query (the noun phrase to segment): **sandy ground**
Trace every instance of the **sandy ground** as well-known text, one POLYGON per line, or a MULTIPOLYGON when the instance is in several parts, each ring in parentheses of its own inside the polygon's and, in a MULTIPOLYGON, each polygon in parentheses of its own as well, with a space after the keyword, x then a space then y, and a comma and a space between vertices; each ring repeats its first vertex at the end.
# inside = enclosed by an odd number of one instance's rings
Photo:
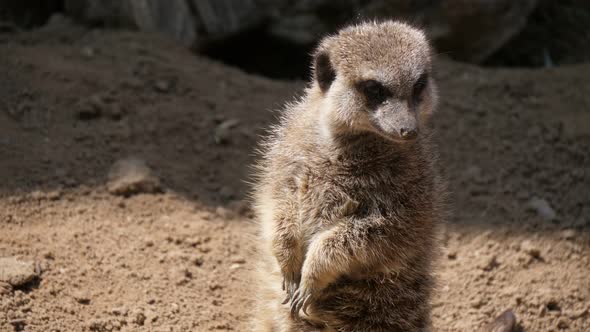
MULTIPOLYGON (((37 278, 13 289, 5 286, 0 299, 0 331, 246 331, 252 295, 249 272, 256 259, 252 254, 254 221, 245 199, 248 189, 247 180, 258 136, 275 117, 272 112, 301 89, 303 83, 274 81, 250 75, 189 53, 179 46, 156 36, 75 28, 50 27, 30 33, 0 36, 0 255, 35 263, 37 278), (114 161, 133 156, 143 159, 161 181, 161 192, 124 196, 109 194, 106 177, 114 161)), ((434 300, 434 324, 439 331, 473 331, 505 309, 513 308, 524 331, 590 331, 590 64, 539 70, 491 70, 440 60, 437 74, 442 94, 440 111, 435 119, 441 153, 453 193, 454 215, 445 229, 444 248, 437 271, 439 285, 434 300)))

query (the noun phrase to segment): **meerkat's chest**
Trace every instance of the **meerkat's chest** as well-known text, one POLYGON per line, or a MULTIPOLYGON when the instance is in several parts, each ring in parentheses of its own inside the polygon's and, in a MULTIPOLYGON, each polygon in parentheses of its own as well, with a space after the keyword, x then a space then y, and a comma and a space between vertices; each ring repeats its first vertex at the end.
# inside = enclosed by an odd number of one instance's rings
POLYGON ((300 215, 304 221, 327 223, 333 223, 348 217, 362 217, 371 213, 387 213, 387 209, 394 208, 393 204, 399 201, 400 190, 392 179, 385 177, 357 177, 349 175, 316 174, 309 173, 299 181, 299 197, 300 215))

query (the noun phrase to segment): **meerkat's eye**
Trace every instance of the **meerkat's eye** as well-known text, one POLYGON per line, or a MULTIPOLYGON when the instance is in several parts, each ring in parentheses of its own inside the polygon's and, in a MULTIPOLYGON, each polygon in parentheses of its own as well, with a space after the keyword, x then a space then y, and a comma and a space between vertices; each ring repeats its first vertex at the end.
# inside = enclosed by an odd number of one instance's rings
POLYGON ((420 102, 422 98, 422 94, 428 83, 428 75, 427 73, 423 73, 414 84, 412 94, 412 98, 413 102, 417 104, 418 103, 420 102))
POLYGON ((358 83, 358 88, 362 94, 366 97, 367 101, 373 104, 380 104, 384 102, 387 98, 391 96, 391 92, 384 86, 380 82, 373 80, 362 81, 362 82, 358 83))

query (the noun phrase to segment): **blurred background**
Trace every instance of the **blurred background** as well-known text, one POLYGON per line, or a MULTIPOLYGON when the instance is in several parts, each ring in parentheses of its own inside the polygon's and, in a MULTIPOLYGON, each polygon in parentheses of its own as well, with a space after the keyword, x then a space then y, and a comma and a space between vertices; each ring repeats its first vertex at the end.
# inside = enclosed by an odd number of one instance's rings
POLYGON ((538 67, 577 63, 589 60, 590 37, 587 29, 590 19, 590 2, 577 0, 552 1, 548 0, 414 0, 305 0, 301 1, 283 0, 210 1, 200 0, 45 0, 25 0, 21 1, 3 1, 0 14, 6 30, 11 27, 27 29, 43 25, 56 13, 64 14, 75 21, 95 27, 126 28, 161 32, 198 52, 252 72, 276 78, 303 78, 308 68, 308 55, 320 36, 334 32, 343 25, 364 20, 391 18, 400 19, 426 29, 437 50, 453 59, 487 66, 538 67))
POLYGON ((442 249, 436 270, 438 285, 433 301, 433 321, 437 331, 474 331, 510 307, 516 313, 520 331, 590 331, 590 1, 580 0, 103 0, 0 0, 0 315, 0 331, 247 331, 253 299, 250 271, 256 264, 255 219, 248 198, 259 139, 280 113, 284 103, 301 94, 309 77, 310 52, 321 37, 351 23, 374 19, 401 19, 424 29, 437 50, 435 74, 442 97, 433 122, 443 170, 449 181, 454 211, 441 233, 442 249))

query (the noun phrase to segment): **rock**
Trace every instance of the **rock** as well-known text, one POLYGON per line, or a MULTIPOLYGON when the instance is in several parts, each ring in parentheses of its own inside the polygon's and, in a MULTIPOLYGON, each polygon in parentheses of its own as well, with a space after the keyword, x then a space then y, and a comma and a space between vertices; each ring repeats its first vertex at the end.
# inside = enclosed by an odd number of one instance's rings
POLYGON ((204 258, 201 256, 195 256, 190 259, 191 263, 196 266, 202 266, 204 262, 204 258))
POLYGON ((257 26, 263 26, 263 33, 301 45, 313 45, 321 36, 333 32, 343 25, 361 18, 391 18, 409 21, 426 28, 428 34, 440 51, 448 52, 457 59, 478 62, 483 61, 524 28, 529 15, 537 5, 538 0, 511 1, 507 0, 474 1, 464 0, 440 0, 413 2, 405 0, 379 0, 369 1, 347 0, 296 1, 282 0, 133 0, 65 0, 65 9, 67 14, 83 22, 108 26, 130 26, 141 30, 161 32, 189 46, 200 47, 213 40, 223 40, 257 26), (330 12, 330 20, 325 20, 326 12, 330 12))
POLYGON ((478 1, 460 0, 425 2, 422 14, 424 15, 423 24, 428 27, 427 32, 433 40, 439 51, 452 51, 455 59, 472 62, 479 63, 485 60, 520 31, 522 30, 526 23, 529 15, 535 8, 538 0, 527 0, 515 2, 508 0, 478 1))
POLYGON ((92 47, 88 46, 82 48, 81 53, 84 57, 89 58, 93 58, 96 54, 96 49, 92 47))
POLYGON ((541 259, 541 252, 539 248, 534 243, 529 240, 524 240, 523 242, 522 240, 520 247, 522 251, 526 253, 532 257, 537 259, 541 259))
POLYGON ((253 218, 254 216, 252 208, 248 200, 242 199, 240 200, 234 200, 230 201, 227 205, 228 208, 234 211, 240 216, 246 217, 249 218, 253 218))
POLYGON ((30 198, 37 201, 44 200, 46 197, 45 193, 39 190, 35 190, 30 193, 30 198))
POLYGON ((102 115, 104 109, 106 108, 104 99, 98 95, 93 95, 93 96, 79 100, 76 106, 76 115, 78 119, 83 120, 90 120, 98 118, 102 115))
POLYGON ((116 316, 127 316, 129 312, 129 310, 125 307, 117 307, 111 309, 111 314, 115 315, 116 316))
POLYGON ((272 11, 277 4, 287 2, 284 0, 276 0, 272 1, 264 0, 244 0, 240 1, 230 0, 188 0, 192 4, 200 18, 208 39, 220 39, 248 29, 262 22, 269 17, 272 11))
POLYGON ((565 318, 564 317, 560 317, 557 322, 557 328, 560 330, 565 330, 569 328, 569 324, 565 318))
POLYGON ((4 22, 0 21, 0 34, 13 33, 20 31, 20 29, 14 24, 8 22, 4 22))
POLYGON ((62 192, 58 189, 54 190, 53 190, 46 193, 46 198, 52 201, 56 201, 60 199, 62 195, 62 192))
POLYGON ((46 23, 41 29, 45 31, 63 31, 68 28, 71 29, 73 23, 71 19, 59 13, 53 13, 49 18, 46 23))
POLYGON ((99 332, 105 332, 110 330, 108 329, 107 328, 107 322, 101 319, 93 319, 88 322, 88 328, 90 331, 99 332))
POLYGON ((135 27, 146 31, 161 32, 174 38, 189 46, 193 45, 197 37, 197 18, 193 15, 188 3, 183 0, 65 0, 65 8, 67 13, 79 20, 93 24, 104 24, 108 26, 117 26, 121 25, 135 27))
POLYGON ((133 323, 139 326, 143 326, 145 321, 146 321, 146 317, 143 311, 139 310, 135 310, 131 315, 132 319, 132 323, 133 323))
POLYGON ((193 276, 191 272, 187 269, 186 268, 182 268, 174 271, 174 280, 176 285, 180 286, 189 283, 193 276))
POLYGON ((106 110, 106 114, 113 120, 119 120, 127 113, 127 109, 119 104, 118 103, 114 103, 110 105, 110 107, 106 110))
POLYGON ((478 179, 482 176, 482 172, 481 168, 475 165, 472 165, 466 169, 463 173, 464 176, 469 180, 473 181, 478 179))
POLYGON ((13 257, 5 257, 0 259, 0 282, 3 282, 15 287, 21 286, 33 280, 37 275, 35 271, 35 264, 32 262, 26 262, 20 261, 13 257))
POLYGON ((246 262, 247 261, 243 258, 238 256, 236 256, 231 259, 231 263, 238 264, 245 264, 246 262))
POLYGON ((172 85, 170 81, 166 80, 159 80, 154 83, 154 89, 158 92, 162 93, 166 93, 170 92, 171 88, 172 85))
POLYGON ((129 196, 140 193, 154 193, 161 192, 162 189, 160 181, 153 173, 152 171, 143 160, 136 158, 127 158, 115 162, 109 171, 107 187, 109 192, 114 195, 129 196))
POLYGON ((0 282, 0 296, 10 293, 12 291, 12 287, 9 283, 1 281, 0 282))
POLYGON ((260 23, 269 16, 271 8, 270 4, 262 4, 262 0, 246 0, 242 1, 226 0, 65 0, 65 12, 78 20, 94 25, 98 24, 109 26, 126 26, 152 32, 160 32, 173 38, 188 46, 197 46, 209 40, 228 37, 240 31, 246 30, 256 24, 260 23))
POLYGON ((72 296, 77 303, 86 305, 90 304, 91 300, 91 296, 87 293, 82 291, 78 291, 73 293, 72 296))
POLYGON ((481 298, 477 298, 472 301, 471 300, 470 306, 475 309, 479 309, 483 307, 483 306, 487 304, 487 300, 485 298, 479 297, 481 298))
POLYGON ((447 253, 447 257, 449 260, 453 260, 457 259, 457 252, 456 250, 452 250, 447 253))
POLYGON ((24 319, 12 319, 10 322, 14 329, 14 331, 23 331, 25 328, 26 324, 26 320, 24 319))
POLYGON ((214 291, 219 290, 223 288, 223 286, 218 283, 214 282, 212 284, 211 282, 208 286, 211 291, 214 291))
POLYGON ((91 120, 106 116, 114 120, 119 120, 126 113, 126 109, 115 101, 111 96, 94 95, 87 98, 80 99, 76 105, 76 117, 81 120, 91 120))
POLYGON ((227 208, 222 206, 218 206, 215 210, 215 214, 220 218, 225 219, 234 219, 236 216, 235 212, 227 208))
POLYGON ((216 127, 214 137, 216 144, 225 144, 230 142, 231 135, 231 131, 240 124, 240 121, 236 119, 229 119, 222 122, 216 127))
POLYGON ((573 240, 576 238, 577 234, 577 233, 575 230, 571 229, 567 229, 562 231, 561 230, 560 236, 562 239, 569 240, 573 240))
POLYGON ((490 271, 494 269, 500 265, 500 264, 497 259, 497 255, 492 255, 482 259, 482 262, 478 265, 482 270, 486 271, 490 271))
POLYGON ((516 326, 516 317, 512 311, 513 310, 507 310, 504 312, 493 321, 484 327, 480 332, 506 332, 513 331, 516 326))
POLYGON ((545 199, 539 198, 532 198, 527 204, 528 208, 535 211, 538 215, 542 217, 543 219, 551 221, 556 219, 556 213, 550 205, 545 199))
POLYGON ((203 239, 200 237, 189 237, 191 238, 186 238, 184 241, 186 244, 192 247, 196 247, 203 243, 203 239))
POLYGON ((282 39, 286 39, 301 45, 309 45, 314 43, 319 36, 330 30, 330 27, 319 17, 311 13, 303 13, 296 16, 290 16, 286 15, 272 25, 270 33, 282 39))
POLYGON ((159 319, 159 315, 157 313, 150 310, 147 310, 145 314, 146 320, 146 321, 151 322, 155 322, 159 319))
POLYGON ((235 191, 230 187, 228 186, 223 186, 219 191, 219 193, 222 199, 228 201, 226 200, 231 200, 231 199, 236 197, 235 191))
POLYGON ((320 36, 333 32, 338 27, 357 18, 393 18, 413 22, 419 26, 425 27, 427 33, 439 51, 448 52, 456 59, 473 62, 482 62, 519 32, 524 26, 529 15, 537 5, 537 0, 514 1, 508 0, 475 1, 463 0, 441 0, 412 2, 405 0, 378 0, 363 2, 352 0, 325 0, 321 1, 302 1, 279 3, 277 14, 273 16, 270 32, 278 37, 297 43, 311 44, 320 36), (331 19, 329 23, 323 18, 327 10, 331 13, 331 19))

